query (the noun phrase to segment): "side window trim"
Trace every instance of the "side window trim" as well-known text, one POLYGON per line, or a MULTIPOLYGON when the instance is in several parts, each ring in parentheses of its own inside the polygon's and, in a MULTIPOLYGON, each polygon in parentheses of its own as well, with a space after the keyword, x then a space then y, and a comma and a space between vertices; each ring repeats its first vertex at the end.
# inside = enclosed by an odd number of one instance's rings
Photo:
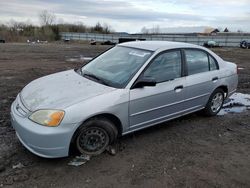
POLYGON ((209 71, 211 71, 210 66, 211 65, 210 58, 212 58, 214 60, 216 67, 217 70, 219 70, 219 66, 217 61, 212 55, 207 52, 209 61, 209 71))
POLYGON ((207 54, 208 61, 209 71, 211 71, 211 67, 210 56, 211 55, 207 54))
MULTIPOLYGON (((184 57, 182 53, 182 50, 184 49, 180 48, 174 48, 176 49, 165 50, 157 54, 147 65, 136 79, 132 85, 130 89, 134 89, 133 88, 138 79, 142 76, 149 66, 153 63, 156 58, 165 53, 177 51, 179 51, 181 55, 181 77, 178 78, 181 78, 185 76, 184 72, 185 74, 185 69, 184 71, 185 66, 184 57)), ((163 82, 159 82, 156 84, 161 83, 163 82)), ((176 79, 171 79, 174 80, 176 79)), ((167 80, 170 81, 172 80, 167 80)), ((166 82, 168 81, 163 81, 166 82)))
POLYGON ((183 48, 181 49, 182 63, 182 73, 183 75, 181 76, 188 76, 188 70, 187 65, 185 52, 185 48, 183 48))

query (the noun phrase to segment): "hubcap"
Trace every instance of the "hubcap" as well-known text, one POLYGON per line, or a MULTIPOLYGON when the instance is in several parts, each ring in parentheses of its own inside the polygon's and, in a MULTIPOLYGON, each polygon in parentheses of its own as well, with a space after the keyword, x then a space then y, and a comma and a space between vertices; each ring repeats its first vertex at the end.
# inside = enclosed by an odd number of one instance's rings
POLYGON ((80 152, 89 154, 93 154, 93 155, 101 153, 106 147, 108 145, 109 141, 109 137, 107 133, 104 129, 97 127, 89 127, 80 134, 77 141, 77 145, 80 152))
POLYGON ((223 94, 221 93, 216 93, 213 98, 211 104, 211 110, 214 112, 218 112, 220 109, 223 103, 223 94))

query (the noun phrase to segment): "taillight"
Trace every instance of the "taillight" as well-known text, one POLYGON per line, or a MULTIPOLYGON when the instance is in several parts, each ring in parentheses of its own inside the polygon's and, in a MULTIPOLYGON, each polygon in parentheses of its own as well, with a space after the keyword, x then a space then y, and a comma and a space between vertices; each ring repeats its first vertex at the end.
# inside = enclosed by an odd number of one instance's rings
POLYGON ((236 68, 236 73, 239 74, 239 69, 237 65, 236 68))

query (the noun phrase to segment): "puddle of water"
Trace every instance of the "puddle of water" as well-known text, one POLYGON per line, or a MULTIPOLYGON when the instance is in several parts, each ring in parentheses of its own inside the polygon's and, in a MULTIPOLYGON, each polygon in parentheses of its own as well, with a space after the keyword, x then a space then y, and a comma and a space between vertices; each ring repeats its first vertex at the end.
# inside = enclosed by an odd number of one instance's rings
POLYGON ((235 93, 226 100, 225 101, 222 108, 218 114, 219 115, 224 115, 230 113, 239 113, 243 112, 247 110, 250 110, 250 96, 249 94, 235 93))
POLYGON ((81 62, 82 63, 87 62, 93 59, 92 57, 87 57, 80 55, 81 56, 67 57, 66 56, 66 61, 69 62, 81 62))

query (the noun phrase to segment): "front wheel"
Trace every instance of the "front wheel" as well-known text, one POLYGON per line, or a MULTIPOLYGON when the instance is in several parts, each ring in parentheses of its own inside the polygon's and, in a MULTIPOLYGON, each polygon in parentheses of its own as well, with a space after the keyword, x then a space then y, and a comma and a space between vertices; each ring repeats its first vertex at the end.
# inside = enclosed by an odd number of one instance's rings
POLYGON ((94 120, 90 120, 82 125, 83 126, 79 129, 75 144, 76 144, 76 147, 80 153, 84 154, 93 155, 98 155, 105 151, 108 145, 109 145, 114 142, 117 137, 118 132, 116 128, 113 123, 108 120, 104 119, 92 119, 94 120))
POLYGON ((217 89, 212 93, 206 106, 204 110, 204 114, 207 116, 215 116, 221 109, 223 105, 224 101, 224 91, 221 89, 219 88, 217 89))

